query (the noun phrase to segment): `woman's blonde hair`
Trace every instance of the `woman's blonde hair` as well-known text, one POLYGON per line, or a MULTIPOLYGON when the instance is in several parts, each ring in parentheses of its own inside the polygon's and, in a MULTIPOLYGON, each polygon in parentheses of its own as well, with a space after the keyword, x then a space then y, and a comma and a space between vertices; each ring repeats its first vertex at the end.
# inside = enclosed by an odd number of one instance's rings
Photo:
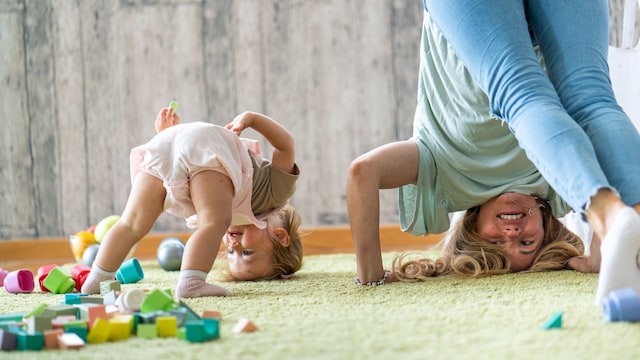
MULTIPOLYGON (((415 257, 408 253, 401 254, 393 262, 393 272, 400 281, 419 281, 434 277, 450 274, 471 278, 507 273, 511 272, 509 258, 499 245, 493 244, 478 235, 475 229, 480 208, 476 206, 466 211, 463 219, 456 224, 452 230, 449 241, 443 240, 436 246, 442 250, 442 254, 435 259, 424 257, 415 257)), ((525 271, 534 272, 565 269, 569 259, 584 254, 584 244, 577 235, 569 230, 558 220, 554 216, 548 203, 542 199, 536 198, 538 204, 542 214, 544 233, 543 243, 530 268, 525 271)))

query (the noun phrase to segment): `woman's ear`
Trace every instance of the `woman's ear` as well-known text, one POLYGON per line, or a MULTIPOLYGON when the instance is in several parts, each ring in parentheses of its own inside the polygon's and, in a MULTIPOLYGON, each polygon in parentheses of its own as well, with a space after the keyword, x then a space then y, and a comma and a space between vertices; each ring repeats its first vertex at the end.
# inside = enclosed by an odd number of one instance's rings
POLYGON ((273 230, 273 234, 277 239, 280 244, 284 247, 289 247, 290 245, 290 237, 288 233, 284 228, 278 227, 273 230))

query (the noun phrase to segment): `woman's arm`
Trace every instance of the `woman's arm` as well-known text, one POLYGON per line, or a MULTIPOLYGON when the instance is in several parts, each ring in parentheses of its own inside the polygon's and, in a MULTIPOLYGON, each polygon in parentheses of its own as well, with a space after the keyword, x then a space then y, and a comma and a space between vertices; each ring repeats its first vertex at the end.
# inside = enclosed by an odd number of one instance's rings
POLYGON ((348 169, 347 188, 347 203, 352 236, 354 242, 357 265, 358 278, 362 284, 379 281, 384 275, 381 253, 379 230, 379 190, 395 188, 408 184, 416 183, 419 164, 419 153, 416 144, 411 141, 403 141, 384 145, 362 155, 353 161, 348 169))
POLYGON ((247 111, 236 116, 232 122, 226 125, 226 128, 234 132, 239 136, 243 130, 250 127, 265 137, 274 148, 271 161, 273 165, 289 173, 293 172, 295 160, 295 144, 292 136, 289 131, 277 122, 263 114, 247 111))

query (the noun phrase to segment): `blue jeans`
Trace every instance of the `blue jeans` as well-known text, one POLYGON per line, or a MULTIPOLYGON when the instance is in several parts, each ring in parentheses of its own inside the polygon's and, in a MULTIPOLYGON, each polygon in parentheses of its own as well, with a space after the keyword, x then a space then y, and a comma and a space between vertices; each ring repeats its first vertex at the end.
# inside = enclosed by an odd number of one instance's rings
POLYGON ((492 112, 507 123, 527 155, 554 189, 574 210, 583 212, 588 205, 591 197, 601 188, 609 188, 619 193, 627 206, 640 203, 640 135, 616 101, 612 90, 607 61, 609 24, 608 1, 601 0, 425 0, 425 7, 451 45, 489 99, 492 112), (540 46, 546 67, 546 73, 533 51, 533 41, 540 46))

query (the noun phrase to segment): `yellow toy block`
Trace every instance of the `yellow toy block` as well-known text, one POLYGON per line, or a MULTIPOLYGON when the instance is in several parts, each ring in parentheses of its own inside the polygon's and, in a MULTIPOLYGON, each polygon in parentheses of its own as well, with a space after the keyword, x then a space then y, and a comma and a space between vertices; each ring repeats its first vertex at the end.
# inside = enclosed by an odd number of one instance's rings
POLYGON ((170 316, 157 316, 156 319, 157 333, 159 337, 175 337, 177 334, 177 321, 176 317, 170 316))
POLYGON ((97 318, 94 322, 87 336, 87 341, 94 344, 106 342, 109 338, 110 333, 111 325, 108 320, 101 318, 97 318))
POLYGON ((113 317, 109 320, 110 328, 109 340, 114 341, 123 340, 128 338, 132 333, 134 325, 134 319, 132 315, 117 315, 113 317))

